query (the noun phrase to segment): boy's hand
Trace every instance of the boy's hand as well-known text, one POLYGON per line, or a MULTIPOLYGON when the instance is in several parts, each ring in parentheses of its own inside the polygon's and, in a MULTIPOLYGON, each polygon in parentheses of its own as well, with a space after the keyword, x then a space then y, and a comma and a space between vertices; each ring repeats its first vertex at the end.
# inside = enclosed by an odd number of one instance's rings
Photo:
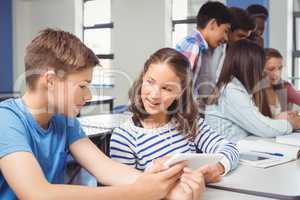
POLYGON ((224 166, 220 163, 216 163, 218 164, 209 165, 205 165, 196 170, 199 171, 204 175, 206 184, 209 183, 219 182, 221 178, 221 176, 225 171, 224 166))
POLYGON ((170 192, 166 198, 166 199, 171 200, 198 200, 205 190, 205 183, 204 178, 201 172, 197 171, 193 171, 187 168, 184 168, 184 172, 181 177, 180 181, 178 183, 170 192))
POLYGON ((134 189, 139 193, 139 196, 144 197, 140 199, 142 199, 149 200, 147 199, 152 200, 163 199, 176 184, 179 180, 183 171, 183 168, 187 165, 183 162, 175 165, 169 168, 164 166, 162 162, 157 161, 153 163, 153 164, 150 168, 146 170, 144 174, 141 175, 133 185, 134 185, 134 189))

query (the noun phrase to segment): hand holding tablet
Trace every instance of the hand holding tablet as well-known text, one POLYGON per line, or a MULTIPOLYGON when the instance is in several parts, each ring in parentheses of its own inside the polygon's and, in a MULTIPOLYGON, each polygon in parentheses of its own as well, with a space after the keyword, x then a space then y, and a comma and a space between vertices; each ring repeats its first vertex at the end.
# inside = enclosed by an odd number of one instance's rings
POLYGON ((164 162, 164 165, 168 166, 168 167, 178 163, 182 161, 188 161, 188 167, 193 170, 197 169, 202 166, 207 165, 214 164, 220 161, 222 157, 222 155, 218 154, 207 154, 201 153, 203 154, 193 153, 176 153, 178 154, 173 154, 169 159, 164 162))

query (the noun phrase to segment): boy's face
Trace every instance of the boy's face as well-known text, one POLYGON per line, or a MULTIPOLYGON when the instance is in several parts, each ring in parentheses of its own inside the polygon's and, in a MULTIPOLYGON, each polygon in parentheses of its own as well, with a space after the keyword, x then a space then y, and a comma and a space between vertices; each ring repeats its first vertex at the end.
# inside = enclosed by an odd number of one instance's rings
POLYGON ((264 32, 265 26, 265 19, 262 17, 255 17, 256 25, 256 29, 255 31, 258 36, 262 36, 264 32))
POLYGON ((229 36, 228 41, 229 43, 233 43, 243 39, 245 39, 249 37, 251 33, 251 30, 236 29, 236 30, 230 32, 228 36, 229 36))
POLYGON ((220 45, 228 40, 228 33, 230 28, 230 24, 220 24, 219 26, 215 20, 211 20, 208 25, 207 28, 208 28, 208 32, 206 40, 210 48, 216 48, 220 45))
POLYGON ((85 105, 86 101, 91 100, 91 93, 89 88, 89 84, 91 83, 93 68, 89 68, 79 72, 72 73, 68 75, 63 79, 55 79, 52 90, 48 90, 48 94, 49 106, 53 107, 55 113, 59 113, 71 117, 76 117, 79 113, 81 108, 85 105))

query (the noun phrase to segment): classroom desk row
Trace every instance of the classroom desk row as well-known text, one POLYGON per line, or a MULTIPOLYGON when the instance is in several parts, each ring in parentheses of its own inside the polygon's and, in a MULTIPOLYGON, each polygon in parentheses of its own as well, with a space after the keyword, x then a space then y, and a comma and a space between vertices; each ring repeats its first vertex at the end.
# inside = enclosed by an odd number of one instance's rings
MULTIPOLYGON (((264 169, 247 166, 243 165, 239 165, 237 169, 222 178, 220 182, 214 184, 210 184, 207 186, 207 190, 201 199, 208 200, 212 199, 216 200, 221 199, 237 200, 241 199, 245 200, 260 199, 264 200, 271 199, 282 199, 289 200, 300 199, 300 160, 294 161, 264 169)), ((111 129, 118 126, 122 123, 127 120, 130 115, 118 114, 106 114, 104 115, 100 115, 84 117, 79 121, 83 124, 81 125, 86 125, 85 130, 90 137, 106 136, 110 137, 110 133, 111 129)), ((106 142, 106 153, 108 153, 109 143, 109 138, 106 142)))

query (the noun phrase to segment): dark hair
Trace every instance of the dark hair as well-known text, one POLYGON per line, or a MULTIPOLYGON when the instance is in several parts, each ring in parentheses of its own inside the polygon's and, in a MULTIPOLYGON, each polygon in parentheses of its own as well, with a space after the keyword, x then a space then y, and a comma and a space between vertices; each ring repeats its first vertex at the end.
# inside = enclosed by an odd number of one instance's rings
POLYGON ((233 31, 237 29, 240 29, 248 31, 250 30, 254 30, 256 25, 255 22, 254 18, 253 18, 249 15, 247 11, 237 7, 231 7, 229 9, 231 16, 231 31, 233 31))
POLYGON ((206 26, 210 20, 215 19, 218 25, 224 24, 228 23, 229 25, 231 22, 231 17, 228 8, 223 4, 219 2, 215 1, 209 1, 202 6, 198 12, 197 17, 197 27, 201 29, 205 28, 206 26))
POLYGON ((265 20, 267 20, 269 13, 268 15, 268 11, 264 6, 257 4, 253 4, 249 6, 248 6, 246 10, 247 10, 249 14, 253 17, 261 17, 265 20))
POLYGON ((52 68, 56 73, 59 72, 62 78, 71 73, 84 70, 88 68, 94 67, 100 63, 97 57, 93 52, 74 35, 68 32, 48 28, 41 31, 38 36, 34 38, 30 44, 26 47, 25 63, 26 83, 29 88, 34 89, 36 82, 42 71, 52 68))
POLYGON ((215 94, 214 92, 215 97, 213 97, 212 102, 217 104, 218 93, 222 87, 226 87, 227 85, 234 77, 238 79, 246 89, 249 94, 253 94, 253 100, 259 109, 261 113, 267 116, 271 116, 271 114, 266 97, 265 89, 263 89, 265 86, 263 80, 263 72, 265 61, 265 57, 263 49, 255 43, 247 39, 243 39, 234 43, 228 44, 228 48, 226 54, 223 67, 218 81, 216 85, 215 94))
POLYGON ((129 91, 129 98, 131 103, 129 109, 133 114, 133 118, 142 120, 148 117, 149 115, 145 110, 142 102, 141 95, 141 89, 143 82, 143 78, 148 70, 150 65, 153 64, 164 63, 171 67, 171 68, 181 80, 181 86, 183 91, 179 99, 174 101, 168 109, 168 114, 171 118, 175 118, 177 130, 182 132, 183 135, 188 139, 195 138, 196 134, 196 123, 199 116, 196 102, 193 97, 192 92, 192 74, 189 61, 184 55, 174 49, 170 48, 162 48, 151 55, 145 63, 142 71, 137 80, 133 84, 129 91))
POLYGON ((283 58, 281 54, 277 49, 271 48, 266 48, 264 49, 266 60, 267 60, 274 57, 275 58, 281 58, 281 59, 283 58))

